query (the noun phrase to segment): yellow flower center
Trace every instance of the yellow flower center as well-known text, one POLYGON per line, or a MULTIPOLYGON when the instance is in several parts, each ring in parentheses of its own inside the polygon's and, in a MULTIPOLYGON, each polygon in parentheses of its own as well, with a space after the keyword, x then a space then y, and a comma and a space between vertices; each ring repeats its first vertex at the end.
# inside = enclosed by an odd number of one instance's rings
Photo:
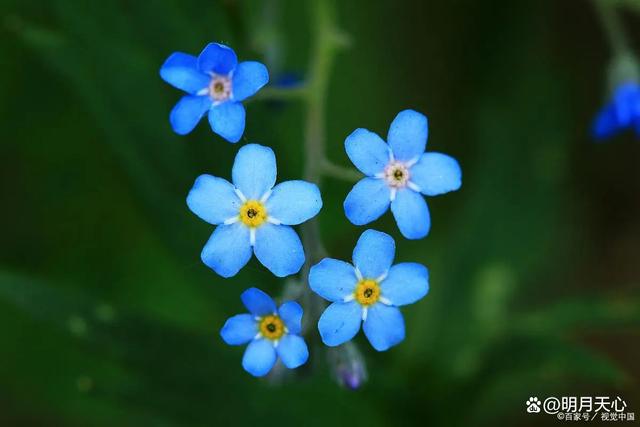
POLYGON ((372 279, 364 279, 359 281, 356 287, 354 294, 355 300, 359 303, 364 306, 368 306, 372 305, 377 302, 380 296, 380 289, 379 285, 377 281, 372 279))
POLYGON ((225 76, 218 75, 214 75, 211 80, 209 86, 209 94, 213 101, 217 101, 219 102, 224 101, 230 98, 231 94, 231 79, 225 76))
POLYGON ((397 188, 401 188, 407 185, 410 177, 409 169, 402 163, 398 162, 393 162, 386 167, 384 171, 384 175, 385 179, 390 186, 397 188))
POLYGON ((260 333, 266 338, 272 340, 276 340, 280 338, 285 332, 285 327, 283 322, 278 315, 267 315, 261 319, 259 326, 260 333))
POLYGON ((256 200, 248 200, 241 206, 240 211, 240 220, 247 226, 253 228, 260 226, 267 218, 267 212, 265 206, 260 202, 256 200))

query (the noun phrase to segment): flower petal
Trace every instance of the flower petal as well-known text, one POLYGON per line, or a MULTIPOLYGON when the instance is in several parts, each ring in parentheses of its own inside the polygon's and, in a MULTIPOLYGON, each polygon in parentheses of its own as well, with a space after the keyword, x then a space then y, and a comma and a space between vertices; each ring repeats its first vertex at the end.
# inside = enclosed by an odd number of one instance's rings
POLYGON ((354 185, 354 186, 347 196, 343 204, 346 217, 355 225, 363 225, 372 222, 378 218, 388 210, 390 202, 390 191, 388 186, 382 179, 370 178, 364 178, 354 185))
POLYGON ((359 127, 345 139, 345 149, 348 156, 354 165, 365 175, 372 176, 383 171, 385 167, 389 162, 389 146, 375 133, 359 127))
POLYGON ((269 74, 266 66, 261 63, 253 61, 247 61, 239 63, 233 75, 233 80, 232 84, 233 92, 233 99, 237 101, 241 101, 253 95, 269 82, 269 74))
POLYGON ((209 122, 213 131, 228 141, 232 143, 238 142, 243 134, 245 126, 245 119, 246 113, 243 105, 238 102, 224 102, 212 107, 209 112, 209 122))
POLYGON ((258 377, 266 375, 273 367, 276 361, 276 352, 270 340, 262 339, 258 339, 251 342, 247 347, 243 356, 242 365, 244 369, 252 375, 258 377))
POLYGON ((387 140, 397 160, 408 161, 416 158, 422 154, 425 150, 428 134, 428 122, 426 116, 413 110, 404 110, 397 115, 390 127, 387 140))
POLYGON ((279 307, 278 312, 280 317, 284 322, 286 326, 291 334, 299 334, 301 331, 301 322, 303 314, 303 310, 301 306, 297 302, 293 301, 289 301, 284 303, 279 307))
POLYGON ((397 191, 396 199, 391 203, 391 209, 400 231, 403 236, 408 239, 419 239, 425 237, 428 233, 430 229, 430 214, 426 202, 421 194, 407 188, 397 191))
POLYGON ((371 345, 378 351, 384 351, 401 342, 405 336, 405 328, 403 316, 398 308, 378 303, 368 308, 367 318, 364 323, 363 329, 371 345))
POLYGON ((422 155, 419 160, 410 170, 410 180, 417 185, 422 193, 428 196, 433 196, 457 190, 461 187, 461 170, 459 164, 454 158, 444 154, 435 152, 429 152, 422 155))
POLYGON ((232 171, 232 181, 237 188, 249 199, 259 199, 275 185, 277 171, 275 155, 271 148, 255 144, 249 144, 242 147, 236 155, 232 171))
POLYGON ((241 268, 248 262, 252 254, 248 228, 239 223, 228 225, 219 225, 217 227, 204 247, 201 254, 201 258, 203 262, 221 276, 227 278, 236 275, 241 268))
POLYGON ((598 113, 594 121, 592 133, 594 138, 599 140, 606 139, 613 136, 619 132, 622 128, 618 120, 614 105, 608 104, 598 113))
POLYGON ((228 345, 242 345, 252 340, 258 332, 256 321, 252 315, 244 313, 234 316, 228 319, 220 332, 222 338, 228 345))
POLYGON ((322 297, 332 302, 341 301, 346 297, 354 292, 358 280, 356 276, 354 267, 349 263, 335 259, 329 258, 325 258, 317 264, 311 267, 309 274, 309 287, 316 293, 322 297))
POLYGON ((322 206, 322 201, 319 188, 315 184, 299 180, 283 182, 274 187, 272 193, 266 202, 266 206, 268 214, 282 223, 286 225, 297 225, 308 220, 316 215, 320 210, 322 206))
POLYGON ((394 265, 390 269, 388 275, 380 284, 382 296, 390 301, 393 306, 400 306, 414 303, 425 296, 428 292, 429 288, 429 277, 427 268, 421 264, 415 263, 402 263, 394 265))
POLYGON ((205 174, 198 176, 195 182, 187 197, 187 204, 191 211, 206 222, 216 225, 221 223, 230 218, 238 215, 241 203, 235 192, 235 187, 230 183, 224 179, 205 174))
POLYGON ((362 233, 353 251, 353 258, 354 264, 365 278, 375 279, 387 273, 392 264, 395 254, 395 243, 392 237, 385 233, 369 229, 362 233))
POLYGON ((284 277, 298 272, 304 263, 305 257, 302 244, 297 234, 291 227, 283 225, 277 225, 266 223, 256 229, 256 240, 254 248, 256 256, 261 263, 275 275, 279 277, 284 277))
POLYGON ((276 305, 273 299, 267 294, 261 290, 253 287, 244 291, 241 295, 242 302, 252 315, 260 317, 263 316, 276 313, 276 305))
POLYGON ((307 346, 303 338, 297 335, 287 334, 281 339, 280 339, 276 348, 277 353, 286 367, 290 369, 294 369, 304 364, 308 359, 309 354, 307 346))
POLYGON ((212 102, 208 96, 193 96, 189 95, 181 98, 171 111, 170 116, 170 122, 172 127, 175 132, 181 135, 186 135, 192 131, 206 112, 211 108, 212 102))
POLYGON ((360 328, 362 313, 362 308, 357 302, 353 301, 347 303, 337 302, 332 303, 322 314, 318 322, 318 327, 323 343, 328 346, 332 347, 337 346, 351 339, 356 335, 360 328))
POLYGON ((198 58, 198 68, 205 73, 210 73, 212 72, 217 74, 226 75, 235 69, 237 65, 237 57, 233 49, 221 44, 215 43, 209 43, 200 54, 198 58))
POLYGON ((163 80, 173 86, 190 94, 194 94, 208 85, 211 79, 210 76, 200 71, 197 66, 197 57, 180 52, 176 52, 169 56, 160 69, 160 75, 163 80))

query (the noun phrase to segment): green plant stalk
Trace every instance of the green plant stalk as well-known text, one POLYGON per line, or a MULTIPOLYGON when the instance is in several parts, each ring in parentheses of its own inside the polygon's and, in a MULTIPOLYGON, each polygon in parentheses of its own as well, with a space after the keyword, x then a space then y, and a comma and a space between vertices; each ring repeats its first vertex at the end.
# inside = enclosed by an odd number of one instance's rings
POLYGON ((594 7, 600 19, 603 28, 615 56, 627 56, 630 52, 629 43, 621 24, 620 19, 616 12, 614 3, 606 0, 593 0, 594 7))
MULTIPOLYGON (((303 175, 305 180, 321 185, 323 159, 325 158, 325 115, 326 93, 335 52, 330 34, 333 27, 331 10, 326 0, 315 0, 311 9, 313 19, 314 43, 310 57, 307 88, 304 99, 306 106, 306 117, 304 143, 304 154, 305 158, 303 175)), ((309 270, 311 266, 324 256, 325 251, 321 241, 318 222, 315 217, 302 226, 302 239, 306 256, 306 260, 302 273, 302 282, 303 288, 302 299, 309 312, 306 318, 305 331, 318 318, 320 312, 324 306, 324 302, 317 296, 312 293, 308 285, 309 270)))

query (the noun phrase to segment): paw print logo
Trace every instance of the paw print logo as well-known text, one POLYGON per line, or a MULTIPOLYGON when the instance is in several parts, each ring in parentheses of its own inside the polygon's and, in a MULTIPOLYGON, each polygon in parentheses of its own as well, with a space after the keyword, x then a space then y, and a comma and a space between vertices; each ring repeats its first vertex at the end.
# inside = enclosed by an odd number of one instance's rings
POLYGON ((540 411, 540 407, 541 403, 537 397, 531 397, 526 401, 527 411, 529 413, 539 413, 540 411))

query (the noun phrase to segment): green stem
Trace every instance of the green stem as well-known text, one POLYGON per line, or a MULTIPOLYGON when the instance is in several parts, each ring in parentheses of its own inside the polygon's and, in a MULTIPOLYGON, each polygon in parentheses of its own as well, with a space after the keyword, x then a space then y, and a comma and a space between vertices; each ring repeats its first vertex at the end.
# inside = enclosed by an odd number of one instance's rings
MULTIPOLYGON (((314 19, 314 43, 310 59, 307 89, 305 98, 307 106, 304 143, 305 153, 304 176, 305 180, 320 184, 325 164, 325 116, 326 96, 330 73, 336 50, 335 38, 332 34, 334 29, 332 12, 326 0, 314 0, 311 13, 314 19)), ((305 317, 308 325, 316 321, 325 303, 318 296, 312 293, 308 285, 308 276, 310 267, 326 254, 321 241, 319 227, 317 219, 313 219, 302 225, 303 243, 306 255, 306 261, 303 271, 303 300, 309 311, 309 315, 305 317)))
POLYGON ((264 101, 286 101, 299 99, 301 100, 305 99, 308 89, 305 85, 299 85, 301 86, 290 88, 281 88, 270 86, 265 87, 254 96, 243 102, 264 101))
POLYGON ((326 159, 323 159, 322 166, 322 171, 325 176, 330 176, 334 178, 350 182, 356 182, 363 178, 363 175, 357 171, 351 168, 337 165, 326 159))
POLYGON ((620 18, 615 10, 615 6, 611 1, 603 0, 593 0, 594 6, 601 22, 615 56, 626 56, 630 51, 629 44, 621 23, 620 18))

